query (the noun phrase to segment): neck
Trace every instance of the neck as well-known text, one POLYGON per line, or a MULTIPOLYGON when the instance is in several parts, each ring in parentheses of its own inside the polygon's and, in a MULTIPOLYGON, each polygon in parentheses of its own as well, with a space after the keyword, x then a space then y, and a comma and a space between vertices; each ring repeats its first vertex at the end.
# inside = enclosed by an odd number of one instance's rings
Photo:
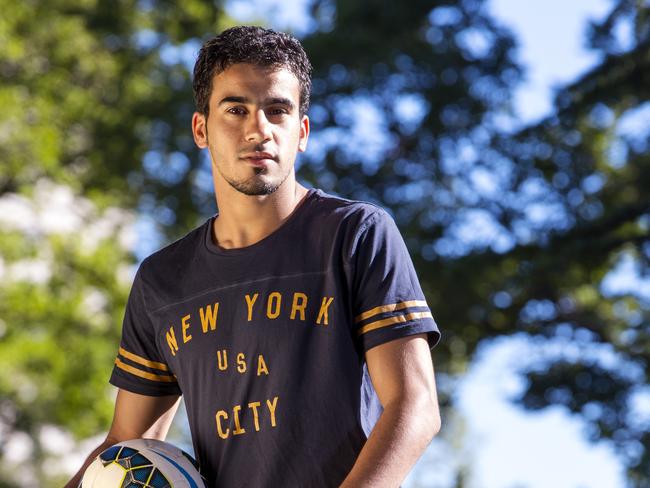
POLYGON ((290 216, 302 202, 308 190, 292 178, 288 178, 274 193, 268 195, 252 196, 242 194, 227 184, 215 189, 219 211, 219 215, 214 221, 212 236, 214 241, 218 246, 227 249, 247 247, 263 239, 279 228, 290 216))

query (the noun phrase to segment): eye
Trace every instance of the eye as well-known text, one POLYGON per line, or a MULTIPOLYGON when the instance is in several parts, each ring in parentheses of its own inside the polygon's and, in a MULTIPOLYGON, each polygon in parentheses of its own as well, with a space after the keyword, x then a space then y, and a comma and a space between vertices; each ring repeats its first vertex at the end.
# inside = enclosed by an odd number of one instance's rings
POLYGON ((271 116, 278 116, 285 115, 289 114, 289 110, 283 107, 272 107, 268 109, 268 114, 271 116))
POLYGON ((246 110, 241 107, 235 106, 227 109, 226 112, 235 115, 242 115, 246 114, 246 110))

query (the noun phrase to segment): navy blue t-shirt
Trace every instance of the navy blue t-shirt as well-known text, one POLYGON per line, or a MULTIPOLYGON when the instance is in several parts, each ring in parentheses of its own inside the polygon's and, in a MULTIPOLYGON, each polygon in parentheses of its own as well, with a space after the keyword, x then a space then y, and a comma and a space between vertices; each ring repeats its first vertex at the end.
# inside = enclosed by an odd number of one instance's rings
POLYGON ((210 487, 337 487, 349 472, 382 410, 365 365, 364 353, 372 347, 408 335, 426 333, 432 348, 441 337, 424 297, 405 244, 392 218, 377 205, 339 198, 311 188, 302 203, 276 231, 249 247, 223 250, 212 242, 212 218, 189 234, 145 259, 137 272, 126 309, 121 344, 110 381, 115 386, 144 395, 184 395, 195 453, 210 487))

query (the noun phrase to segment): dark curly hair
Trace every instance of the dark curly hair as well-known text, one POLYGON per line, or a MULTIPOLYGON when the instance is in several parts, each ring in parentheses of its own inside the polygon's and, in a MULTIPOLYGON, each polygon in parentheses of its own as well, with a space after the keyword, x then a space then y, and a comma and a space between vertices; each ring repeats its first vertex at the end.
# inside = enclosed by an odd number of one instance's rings
POLYGON ((200 49, 194 68, 193 83, 193 92, 197 111, 207 117, 209 113, 209 101, 212 90, 212 79, 235 63, 250 63, 258 66, 286 68, 295 75, 299 82, 300 90, 299 112, 301 117, 308 111, 310 100, 312 67, 302 46, 298 40, 288 34, 254 26, 237 26, 226 30, 205 42, 200 49))

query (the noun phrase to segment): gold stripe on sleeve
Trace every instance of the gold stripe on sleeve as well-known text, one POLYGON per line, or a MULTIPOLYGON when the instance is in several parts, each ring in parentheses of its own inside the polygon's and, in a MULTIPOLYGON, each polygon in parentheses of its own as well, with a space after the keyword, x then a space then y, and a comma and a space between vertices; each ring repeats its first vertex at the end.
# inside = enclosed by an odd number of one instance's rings
POLYGON ((124 349, 121 347, 119 347, 119 354, 123 356, 123 357, 140 364, 149 367, 163 371, 168 371, 167 365, 163 363, 151 361, 141 357, 124 349))
POLYGON ((124 363, 118 358, 116 358, 115 363, 117 367, 132 374, 149 380, 163 382, 171 382, 176 383, 177 381, 174 376, 169 376, 157 375, 140 370, 134 367, 124 363))
POLYGON ((431 312, 415 312, 408 314, 404 315, 400 315, 373 322, 370 323, 358 330, 357 334, 360 336, 361 335, 370 331, 391 325, 398 323, 403 323, 412 320, 426 318, 433 318, 431 312))
POLYGON ((379 306, 365 312, 359 315, 355 319, 355 323, 362 321, 368 318, 378 314, 386 312, 390 312, 407 308, 412 307, 422 307, 427 306, 426 301, 422 300, 413 300, 411 301, 399 302, 397 303, 379 306))

